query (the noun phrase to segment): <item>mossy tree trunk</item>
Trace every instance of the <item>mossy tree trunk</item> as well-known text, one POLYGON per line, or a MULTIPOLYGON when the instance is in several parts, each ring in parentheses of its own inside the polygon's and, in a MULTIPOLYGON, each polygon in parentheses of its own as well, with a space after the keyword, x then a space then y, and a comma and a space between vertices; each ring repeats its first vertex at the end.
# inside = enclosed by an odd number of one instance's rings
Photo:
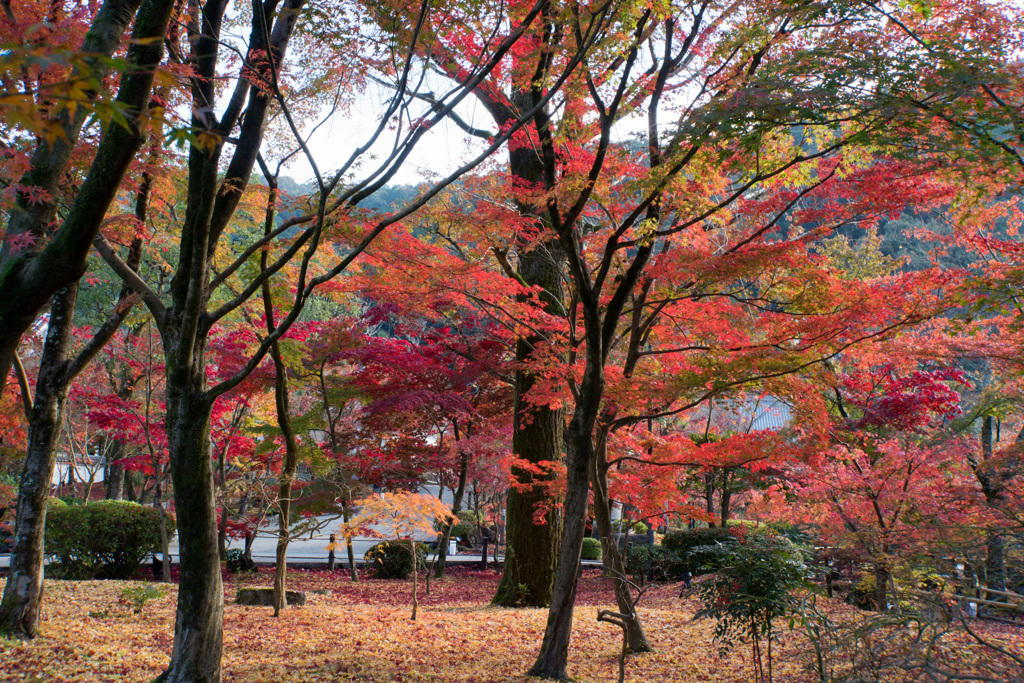
POLYGON ((169 344, 166 424, 180 545, 180 574, 173 648, 168 668, 157 680, 178 683, 192 682, 213 683, 221 680, 221 667, 224 601, 217 541, 217 520, 210 451, 210 433, 212 401, 205 393, 205 368, 201 346, 196 350, 199 362, 182 364, 174 360, 174 346, 169 344))
MULTIPOLYGON (((513 484, 509 489, 506 506, 506 547, 504 568, 493 603, 502 606, 547 607, 550 602, 561 532, 561 519, 548 485, 553 475, 542 473, 562 461, 564 411, 546 406, 530 404, 527 397, 541 379, 527 369, 518 369, 515 376, 513 418, 513 454, 528 467, 512 467, 513 484), (538 523, 537 512, 546 510, 538 523)), ((523 244, 518 256, 518 276, 524 284, 541 289, 544 309, 551 315, 564 316, 564 253, 557 240, 552 239, 528 249, 523 244)), ((536 182, 541 176, 543 167, 533 150, 521 149, 510 152, 510 171, 525 182, 536 182)), ((547 341, 540 335, 529 335, 516 341, 516 360, 518 366, 528 365, 532 356, 547 341)), ((528 108, 528 93, 518 93, 519 105, 528 108)), ((524 206, 523 210, 537 215, 537 209, 524 206)))
POLYGON ((56 453, 68 384, 64 377, 73 321, 77 284, 73 284, 57 292, 51 307, 49 325, 41 358, 34 399, 29 418, 28 448, 23 468, 17 507, 15 534, 7 580, 0 609, 0 632, 9 636, 34 637, 37 629, 43 594, 44 562, 44 541, 47 504, 56 462, 56 453))

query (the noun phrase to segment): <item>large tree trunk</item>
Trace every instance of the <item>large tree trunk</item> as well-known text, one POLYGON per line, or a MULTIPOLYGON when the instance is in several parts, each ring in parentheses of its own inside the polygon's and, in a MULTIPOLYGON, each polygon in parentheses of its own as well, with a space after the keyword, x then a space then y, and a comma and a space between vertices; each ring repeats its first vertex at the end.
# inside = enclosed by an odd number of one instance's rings
POLYGON ((44 540, 47 503, 56 460, 56 445, 59 437, 67 386, 64 378, 68 348, 71 334, 77 288, 77 282, 59 291, 54 297, 46 339, 41 357, 34 402, 30 415, 28 445, 19 492, 14 546, 11 555, 7 581, 0 607, 0 632, 10 636, 33 637, 36 633, 43 594, 44 562, 44 540))
POLYGON ((875 593, 874 598, 878 611, 883 612, 888 611, 888 603, 887 599, 888 593, 888 586, 890 573, 887 559, 876 559, 874 563, 875 587, 875 593))
POLYGON ((119 462, 124 452, 123 445, 116 441, 111 440, 107 445, 107 461, 104 474, 105 498, 113 500, 122 500, 125 496, 125 481, 126 473, 124 468, 119 462))
MULTIPOLYGON (((221 679, 221 667, 224 601, 217 541, 217 520, 210 449, 211 403, 203 393, 204 366, 201 347, 187 377, 181 377, 173 362, 168 362, 167 401, 167 432, 180 544, 180 573, 174 641, 169 668, 156 680, 170 683, 218 683, 221 679)), ((174 357, 169 348, 168 359, 174 357)))
MULTIPOLYGON (((514 482, 508 493, 506 505, 506 548, 503 572, 493 603, 502 606, 547 607, 550 603, 556 561, 561 534, 561 519, 547 486, 550 476, 537 475, 525 469, 513 467, 511 472, 514 482), (538 509, 548 509, 540 522, 535 521, 538 509)), ((562 460, 564 412, 546 406, 529 406, 526 397, 538 380, 534 375, 519 368, 515 375, 513 426, 513 454, 532 466, 554 465, 562 460)), ((524 241, 519 243, 517 275, 525 285, 540 288, 545 311, 554 316, 564 316, 564 274, 565 254, 556 238, 528 249, 524 241)), ((528 187, 543 179, 544 165, 534 149, 526 146, 509 150, 510 173, 528 187)), ((539 334, 517 339, 516 360, 520 368, 529 361, 536 348, 546 342, 539 334)), ((527 111, 534 106, 536 93, 516 88, 509 99, 518 111, 527 111)), ((543 207, 520 202, 520 212, 546 224, 543 207)), ((496 123, 502 125, 508 122, 496 116, 496 123)), ((477 92, 486 101, 486 92, 477 92)))
POLYGON ((730 468, 723 468, 722 475, 722 485, 720 497, 720 517, 722 529, 727 527, 731 512, 730 507, 732 491, 729 483, 730 472, 730 468))
MULTIPOLYGON (((543 607, 550 604, 555 566, 561 532, 561 521, 546 484, 552 476, 538 474, 523 468, 513 467, 511 472, 514 482, 508 491, 506 517, 506 547, 504 567, 493 604, 508 607, 522 606, 543 607), (536 511, 543 507, 548 508, 540 524, 535 521, 536 511)), ((513 454, 533 466, 550 466, 561 461, 563 423, 563 412, 543 406, 529 406, 526 396, 537 382, 537 377, 519 369, 515 378, 513 441, 513 454)), ((520 274, 526 283, 542 287, 547 294, 545 303, 549 310, 561 305, 562 287, 562 258, 556 245, 548 243, 520 255, 520 274)), ((516 341, 516 363, 527 363, 536 347, 545 342, 541 337, 534 336, 516 341)))
MULTIPOLYGON (((544 607, 550 603, 561 530, 561 519, 547 487, 549 477, 535 474, 523 468, 512 467, 513 484, 508 490, 506 518, 506 548, 503 572, 492 604, 509 607, 525 606, 544 607), (539 524, 535 520, 536 512, 543 507, 548 508, 539 524)), ((534 378, 521 371, 517 373, 514 409, 513 454, 534 466, 557 463, 561 458, 562 412, 548 408, 527 406, 524 395, 535 382, 534 378)), ((521 340, 517 345, 517 356, 529 357, 528 344, 521 340)))
POLYGON ((648 640, 634 606, 622 554, 615 542, 611 521, 611 509, 608 482, 608 468, 605 438, 603 434, 596 450, 592 478, 595 524, 600 533, 605 566, 611 577, 618 610, 624 625, 625 648, 627 653, 636 653, 649 652, 653 650, 648 640))

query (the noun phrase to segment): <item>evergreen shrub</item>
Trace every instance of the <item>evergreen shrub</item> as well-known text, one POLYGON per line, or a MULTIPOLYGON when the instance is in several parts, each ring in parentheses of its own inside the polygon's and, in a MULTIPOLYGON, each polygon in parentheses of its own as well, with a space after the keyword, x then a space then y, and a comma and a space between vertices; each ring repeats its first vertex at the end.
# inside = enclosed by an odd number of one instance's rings
MULTIPOLYGON (((126 501, 105 500, 79 505, 63 505, 51 503, 48 508, 45 537, 45 553, 56 561, 50 570, 53 575, 70 579, 128 579, 136 574, 142 561, 149 552, 160 551, 159 510, 126 501)), ((168 537, 174 534, 174 517, 167 515, 168 537)))

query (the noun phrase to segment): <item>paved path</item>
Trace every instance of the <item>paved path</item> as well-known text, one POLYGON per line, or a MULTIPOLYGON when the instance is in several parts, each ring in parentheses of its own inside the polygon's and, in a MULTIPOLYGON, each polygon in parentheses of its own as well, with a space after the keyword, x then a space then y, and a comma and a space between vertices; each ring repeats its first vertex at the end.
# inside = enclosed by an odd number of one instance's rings
MULTIPOLYGON (((328 546, 330 533, 337 531, 338 523, 334 522, 326 525, 322 530, 313 532, 312 537, 307 534, 290 542, 288 552, 288 564, 328 563, 328 546)), ((253 544, 251 553, 253 560, 260 564, 275 564, 277 536, 270 528, 264 528, 258 534, 253 544)), ((357 562, 361 561, 366 550, 380 541, 380 538, 358 537, 353 539, 354 552, 357 562)), ((467 562, 480 559, 480 553, 461 555, 450 553, 448 557, 457 562, 467 562)), ((177 562, 179 558, 178 539, 176 535, 169 545, 172 562, 177 562)), ((347 554, 343 545, 339 545, 336 555, 336 561, 339 566, 347 564, 347 554)), ((10 567, 10 554, 1 554, 0 559, 0 569, 10 567)), ((244 541, 229 539, 228 548, 244 549, 244 541)))
MULTIPOLYGON (((309 535, 294 539, 289 543, 288 554, 288 564, 326 563, 328 559, 329 530, 313 533, 312 539, 309 535)), ((277 538, 270 530, 263 530, 253 542, 251 556, 258 563, 275 563, 277 538)), ((361 561, 366 550, 382 540, 378 538, 357 537, 353 539, 353 548, 356 561, 361 561)), ((347 563, 347 553, 341 541, 335 554, 338 564, 347 563)), ((244 540, 229 540, 228 548, 244 549, 244 540)), ((176 539, 170 546, 170 552, 175 561, 178 556, 178 544, 176 539)), ((459 557, 471 558, 472 554, 459 557)), ((479 560, 479 552, 475 556, 479 560)))

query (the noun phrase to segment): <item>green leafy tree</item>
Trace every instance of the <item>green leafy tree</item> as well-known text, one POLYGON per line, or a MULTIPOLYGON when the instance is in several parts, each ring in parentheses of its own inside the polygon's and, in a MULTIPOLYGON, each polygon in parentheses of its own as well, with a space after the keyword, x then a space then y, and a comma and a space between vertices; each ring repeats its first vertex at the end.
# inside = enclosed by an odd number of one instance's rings
POLYGON ((778 634, 776 623, 781 619, 795 618, 801 614, 803 606, 794 596, 794 591, 808 585, 809 571, 804 563, 802 553, 788 539, 768 533, 737 527, 733 529, 734 539, 714 545, 694 548, 704 556, 714 558, 719 570, 708 579, 697 584, 695 589, 703 604, 695 617, 716 619, 715 636, 724 654, 737 642, 750 642, 754 656, 756 681, 772 681, 772 655, 771 644, 778 634))

